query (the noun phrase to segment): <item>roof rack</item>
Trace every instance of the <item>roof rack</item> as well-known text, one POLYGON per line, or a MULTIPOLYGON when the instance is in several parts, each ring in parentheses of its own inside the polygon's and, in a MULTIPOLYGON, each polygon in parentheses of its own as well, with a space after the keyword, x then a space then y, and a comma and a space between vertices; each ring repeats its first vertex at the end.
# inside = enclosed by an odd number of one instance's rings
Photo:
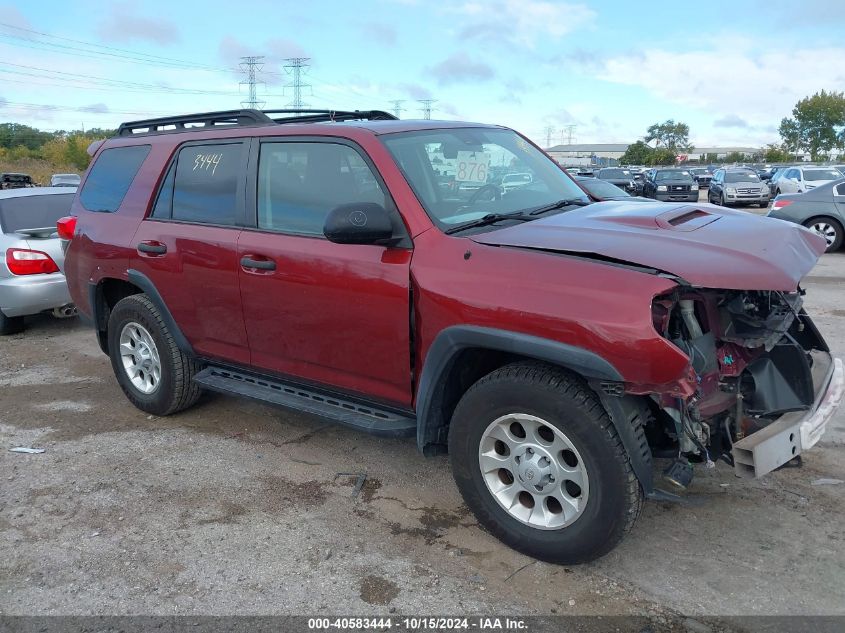
POLYGON ((142 120, 122 123, 117 131, 116 136, 132 136, 163 133, 175 133, 199 129, 270 125, 292 123, 333 122, 355 120, 393 120, 398 118, 391 114, 380 110, 353 111, 288 109, 270 110, 243 109, 183 115, 142 120), (289 116, 272 116, 281 114, 289 116))

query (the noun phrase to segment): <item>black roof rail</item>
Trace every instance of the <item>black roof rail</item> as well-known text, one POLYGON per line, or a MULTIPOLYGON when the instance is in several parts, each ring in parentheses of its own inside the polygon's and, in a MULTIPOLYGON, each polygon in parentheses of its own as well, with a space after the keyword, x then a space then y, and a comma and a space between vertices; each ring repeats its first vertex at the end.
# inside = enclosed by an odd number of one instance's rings
POLYGON ((117 136, 132 136, 140 134, 167 132, 179 132, 197 128, 241 126, 254 125, 265 125, 274 124, 273 120, 259 110, 251 109, 243 109, 183 115, 142 120, 122 123, 118 129, 117 136))
POLYGON ((398 117, 380 110, 356 111, 315 110, 307 109, 284 109, 272 110, 242 109, 156 118, 122 123, 115 134, 122 137, 161 133, 175 133, 198 129, 269 125, 291 123, 335 122, 354 120, 394 120, 398 117), (281 114, 289 116, 272 116, 281 114))

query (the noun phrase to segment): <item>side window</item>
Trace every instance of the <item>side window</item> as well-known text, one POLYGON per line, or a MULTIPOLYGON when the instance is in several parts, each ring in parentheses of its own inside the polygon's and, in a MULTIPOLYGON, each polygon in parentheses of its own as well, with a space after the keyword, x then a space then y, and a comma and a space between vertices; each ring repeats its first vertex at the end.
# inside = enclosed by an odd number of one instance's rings
POLYGON ((257 228, 313 236, 322 236, 325 219, 330 211, 339 205, 357 202, 372 202, 388 208, 386 194, 370 168, 357 151, 347 145, 321 142, 269 142, 261 144, 258 169, 257 202, 257 228))
POLYGON ((118 209, 141 165, 151 150, 151 145, 137 145, 107 149, 100 153, 90 172, 80 193, 80 202, 88 211, 105 212, 114 212, 118 209))
POLYGON ((176 168, 176 161, 170 167, 161 187, 159 191, 158 196, 151 217, 158 219, 170 219, 172 215, 172 207, 173 187, 176 168))
MULTIPOLYGON (((205 144, 188 146, 181 149, 178 155, 172 185, 172 220, 223 225, 234 225, 236 221, 240 180, 244 170, 244 143, 239 142, 227 144, 205 144)), ((159 212, 159 203, 166 205, 160 198, 156 205, 154 216, 159 212)), ((165 207, 160 212, 166 213, 165 207)))
POLYGON ((845 183, 838 185, 835 188, 835 195, 837 196, 841 196, 845 197, 845 183))

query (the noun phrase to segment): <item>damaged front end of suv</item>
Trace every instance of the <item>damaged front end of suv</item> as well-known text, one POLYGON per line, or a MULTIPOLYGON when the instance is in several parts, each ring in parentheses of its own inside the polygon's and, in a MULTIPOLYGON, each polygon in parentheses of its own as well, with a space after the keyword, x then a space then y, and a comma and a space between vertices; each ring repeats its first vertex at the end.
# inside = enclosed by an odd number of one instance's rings
POLYGON ((815 444, 824 432, 825 425, 843 396, 843 370, 841 361, 832 357, 828 347, 803 307, 803 292, 716 290, 678 287, 673 293, 655 298, 652 311, 654 328, 689 358, 687 376, 676 385, 674 393, 653 395, 655 416, 645 430, 655 455, 676 457, 665 474, 667 479, 684 489, 693 475, 690 461, 709 464, 720 458, 733 466, 738 477, 759 477, 788 462, 815 444))

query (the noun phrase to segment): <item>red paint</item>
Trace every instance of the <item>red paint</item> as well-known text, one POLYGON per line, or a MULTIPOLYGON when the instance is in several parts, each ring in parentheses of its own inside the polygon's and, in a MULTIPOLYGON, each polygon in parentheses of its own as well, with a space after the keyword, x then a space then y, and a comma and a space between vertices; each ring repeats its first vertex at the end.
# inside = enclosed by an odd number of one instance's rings
POLYGON ((688 397, 696 390, 695 377, 683 352, 656 332, 651 300, 676 288, 676 280, 571 254, 594 254, 668 271, 700 287, 793 290, 824 249, 824 240, 798 227, 708 205, 672 206, 665 203, 601 203, 535 221, 468 237, 448 236, 434 227, 378 136, 383 133, 439 127, 467 127, 463 123, 384 121, 348 125, 292 124, 111 139, 96 150, 142 143, 152 147, 117 213, 91 213, 74 200, 77 228, 66 257, 66 273, 73 300, 89 316, 88 286, 110 278, 127 280, 127 269, 134 268, 152 279, 181 329, 199 355, 287 375, 404 406, 415 404, 414 377, 420 375, 432 342, 444 328, 464 323, 535 335, 587 349, 605 358, 623 375, 628 393, 660 393, 665 398, 688 397), (413 249, 334 244, 322 239, 264 232, 251 228, 225 228, 148 219, 152 199, 170 157, 184 141, 251 137, 337 137, 353 141, 369 156, 386 184, 413 241, 413 249), (276 263, 275 271, 242 267, 242 256, 276 263), (141 241, 168 247, 162 256, 137 251, 141 241))

